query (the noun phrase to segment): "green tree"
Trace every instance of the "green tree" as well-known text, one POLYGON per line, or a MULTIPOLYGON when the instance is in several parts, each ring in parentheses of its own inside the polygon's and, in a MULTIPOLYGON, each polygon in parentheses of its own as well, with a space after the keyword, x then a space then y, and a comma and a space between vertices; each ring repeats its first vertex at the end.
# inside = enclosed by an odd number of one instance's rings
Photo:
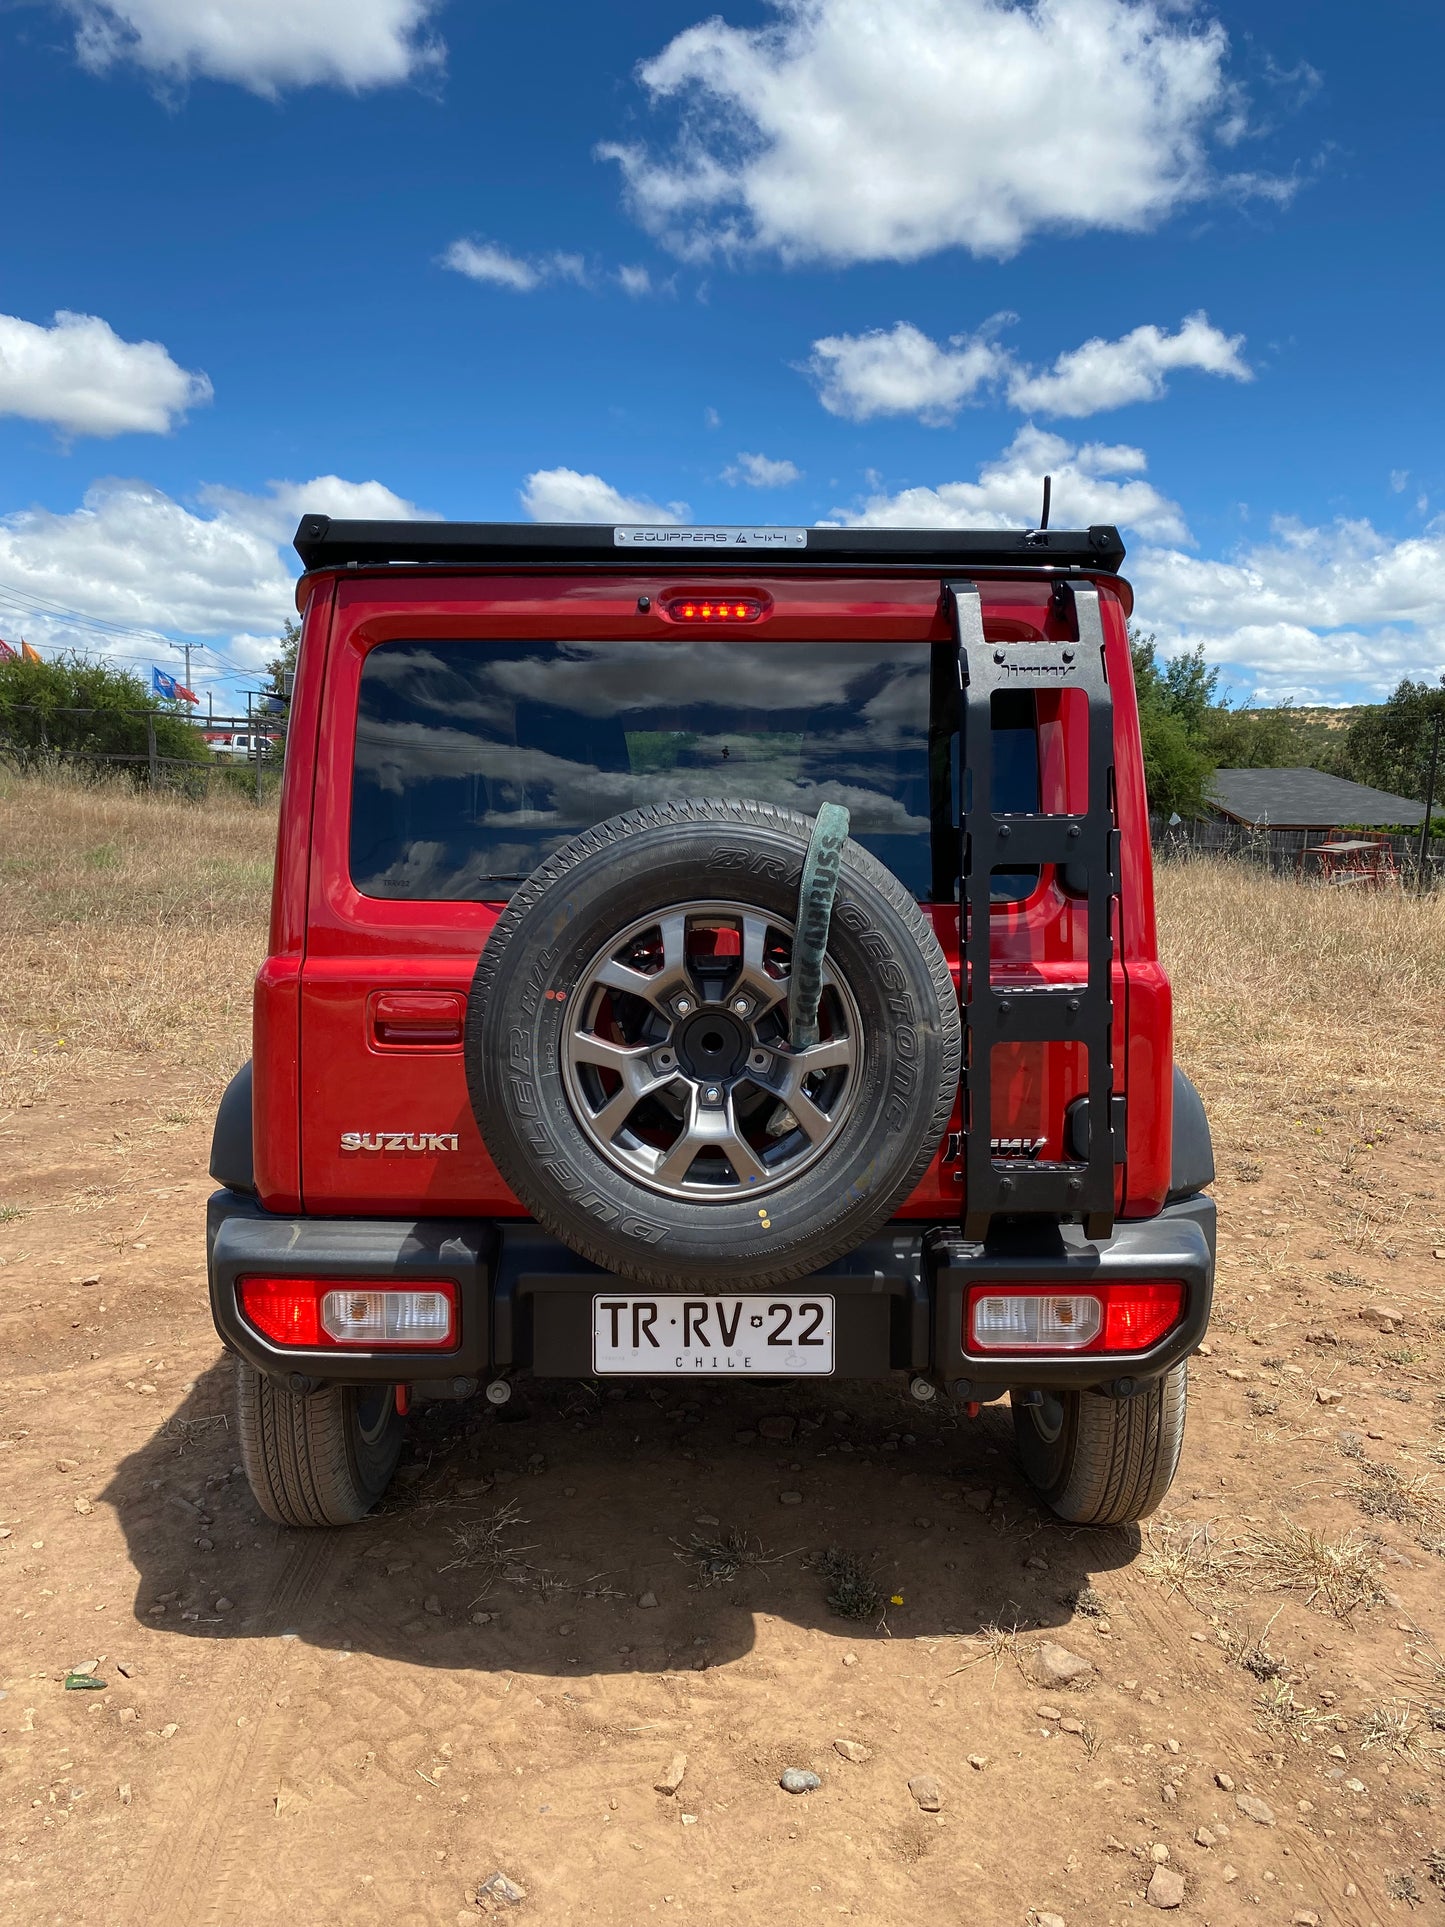
POLYGON ((294 679, 301 636, 300 624, 288 617, 284 623, 278 654, 267 663, 268 679, 267 692, 280 697, 289 697, 291 679, 294 679))
MULTIPOLYGON (((1147 788, 1151 810, 1165 815, 1197 816, 1204 812, 1209 780, 1216 765, 1191 728, 1189 719, 1197 712, 1202 653, 1176 658, 1161 671, 1155 652, 1156 638, 1130 627, 1129 640, 1134 669, 1147 788)), ((1203 673, 1211 693, 1218 671, 1203 673)))
MULTIPOLYGON (((1445 689, 1405 678, 1384 704, 1363 708, 1355 717, 1328 761, 1332 772, 1412 800, 1423 801, 1435 717, 1445 715, 1445 689)), ((1445 773, 1445 749, 1441 749, 1441 766, 1437 773, 1437 802, 1445 773)))
POLYGON ((161 758, 198 763, 209 760, 206 742, 179 705, 159 702, 137 676, 72 653, 43 661, 19 659, 0 662, 0 745, 24 767, 41 767, 50 760, 99 767, 114 756, 135 758, 128 766, 140 780, 148 774, 149 745, 148 720, 154 730, 156 753, 161 758))

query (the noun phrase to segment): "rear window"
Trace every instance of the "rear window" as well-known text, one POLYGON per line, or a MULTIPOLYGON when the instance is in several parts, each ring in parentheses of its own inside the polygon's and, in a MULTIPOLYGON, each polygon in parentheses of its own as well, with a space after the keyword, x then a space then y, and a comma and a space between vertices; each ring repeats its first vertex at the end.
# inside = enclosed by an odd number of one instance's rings
MULTIPOLYGON (((761 800, 813 815, 826 800, 849 808, 852 837, 891 869, 920 901, 957 898, 957 670, 948 645, 853 642, 754 642, 690 638, 673 641, 466 641, 384 643, 367 653, 361 679, 351 817, 351 879, 362 894, 391 899, 501 900, 555 848, 582 830, 627 809, 689 796, 761 800)), ((1038 759, 1031 696, 996 714, 995 808, 1037 809, 1038 759)), ((1035 873, 995 878, 996 896, 1026 895, 1035 873)))

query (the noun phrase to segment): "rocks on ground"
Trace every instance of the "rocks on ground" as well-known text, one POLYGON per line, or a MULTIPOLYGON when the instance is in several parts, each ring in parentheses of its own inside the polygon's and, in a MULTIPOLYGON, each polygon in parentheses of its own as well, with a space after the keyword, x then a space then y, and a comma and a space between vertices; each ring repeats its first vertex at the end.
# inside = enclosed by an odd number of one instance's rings
POLYGON ((1267 1803, 1256 1796, 1245 1793, 1237 1793, 1235 1797, 1235 1805, 1240 1812, 1261 1826, 1272 1827, 1276 1824, 1274 1813, 1267 1803))
POLYGON ((1062 1687, 1083 1683, 1093 1676, 1094 1668, 1088 1660, 1055 1642, 1046 1640, 1041 1642, 1030 1655, 1030 1663, 1037 1683, 1045 1686, 1062 1687))
POLYGON ((942 1790, 936 1778, 930 1775, 917 1775, 908 1781, 909 1790, 920 1809, 925 1812, 936 1813, 942 1811, 943 1801, 942 1790))
POLYGON ((519 1904, 526 1896, 526 1889, 512 1880, 500 1868, 478 1885, 475 1896, 478 1904, 483 1905, 490 1901, 498 1901, 510 1905, 519 1904))
POLYGON ((833 1742, 835 1751, 843 1758, 855 1764, 864 1764, 872 1758, 872 1750, 861 1743, 852 1740, 840 1739, 833 1742))
POLYGON ((796 1431, 796 1421, 793 1417, 785 1415, 774 1415, 765 1417, 758 1421, 757 1430, 761 1437, 776 1442, 789 1442, 794 1438, 796 1431))
POLYGON ((1171 1910, 1181 1907, 1185 1898, 1186 1884, 1183 1875, 1171 1867, 1161 1865, 1156 1867, 1146 1890, 1146 1899, 1151 1906, 1161 1910, 1171 1910))
POLYGON ((672 1795, 676 1793, 684 1778, 687 1766, 687 1754, 679 1753, 674 1756, 666 1769, 662 1772, 654 1783, 654 1787, 657 1792, 667 1795, 672 1795))

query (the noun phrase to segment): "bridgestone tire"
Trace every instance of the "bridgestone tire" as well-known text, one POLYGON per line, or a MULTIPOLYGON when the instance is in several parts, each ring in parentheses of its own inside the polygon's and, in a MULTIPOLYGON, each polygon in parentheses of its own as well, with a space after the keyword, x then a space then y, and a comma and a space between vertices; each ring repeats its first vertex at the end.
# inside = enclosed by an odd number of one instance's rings
POLYGON ((622 931, 677 906, 727 901, 792 926, 812 822, 763 802, 681 801, 623 814, 575 838, 544 863, 518 890, 484 946, 472 988, 466 1032, 466 1065, 475 1119, 499 1173, 539 1224, 592 1263, 644 1284, 662 1289, 766 1289, 820 1270, 878 1229, 915 1188, 939 1145, 956 1096, 961 1048, 959 1003, 946 961, 920 907, 888 870, 851 841, 844 846, 825 961, 852 999, 862 1044, 854 1096, 812 1162, 786 1181, 770 1174, 762 1191, 750 1194, 741 1181, 728 1199, 667 1196, 608 1157, 582 1128, 564 1077, 565 1025, 590 964, 622 931))
POLYGON ((1129 1399, 1116 1399, 1092 1392, 1069 1392, 1056 1396, 1046 1408, 1053 1422, 1041 1423, 1034 1408, 1015 1403, 1013 1409, 1016 1440, 1025 1475, 1043 1500, 1064 1520, 1090 1526, 1117 1526, 1152 1515, 1164 1498, 1177 1470, 1185 1429, 1187 1398, 1187 1361, 1182 1361, 1129 1399))
POLYGON ((392 1387, 328 1387, 309 1395, 299 1395, 240 1360, 235 1361, 236 1401, 241 1458, 254 1498, 268 1517, 280 1524, 297 1527, 333 1527, 354 1523, 365 1516, 385 1492, 395 1470, 403 1436, 392 1387))

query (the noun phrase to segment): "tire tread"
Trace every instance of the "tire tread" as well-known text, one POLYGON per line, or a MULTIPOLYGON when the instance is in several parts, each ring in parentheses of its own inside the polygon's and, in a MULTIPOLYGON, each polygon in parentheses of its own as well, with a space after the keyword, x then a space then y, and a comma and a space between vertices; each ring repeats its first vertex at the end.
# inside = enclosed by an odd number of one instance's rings
POLYGON ((256 1502, 276 1523, 296 1527, 328 1527, 354 1523, 368 1512, 381 1494, 362 1479, 352 1447, 353 1403, 346 1386, 330 1386, 310 1395, 299 1395, 239 1359, 235 1361, 236 1406, 242 1462, 256 1502))

